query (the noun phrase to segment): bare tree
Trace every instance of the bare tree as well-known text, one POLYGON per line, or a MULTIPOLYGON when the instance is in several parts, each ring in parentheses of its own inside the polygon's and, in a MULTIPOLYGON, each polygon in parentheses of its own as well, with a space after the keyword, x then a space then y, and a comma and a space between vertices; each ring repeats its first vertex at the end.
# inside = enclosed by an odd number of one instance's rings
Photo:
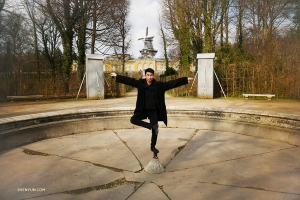
POLYGON ((75 27, 79 20, 83 17, 85 12, 88 5, 84 0, 63 0, 65 1, 57 0, 46 0, 46 4, 44 9, 49 15, 55 24, 57 28, 60 33, 62 39, 62 43, 64 50, 63 54, 64 56, 64 62, 62 67, 62 71, 64 87, 66 93, 69 92, 69 88, 70 70, 73 60, 72 54, 73 47, 74 31, 75 27), (83 7, 80 6, 83 5, 83 7))
POLYGON ((5 4, 5 0, 0 0, 0 14, 3 9, 5 4))
POLYGON ((111 29, 113 26, 113 21, 110 16, 111 16, 110 12, 113 12, 113 0, 93 0, 91 13, 92 17, 91 22, 88 29, 90 32, 90 44, 91 54, 95 54, 93 53, 98 52, 105 54, 110 50, 109 46, 110 40, 106 37, 109 33, 111 29))
POLYGON ((191 50, 191 25, 189 15, 186 15, 191 11, 187 11, 189 10, 188 4, 190 6, 189 1, 187 2, 172 0, 164 0, 162 3, 162 7, 163 11, 162 16, 166 16, 163 19, 166 24, 167 27, 169 27, 178 43, 179 54, 180 62, 180 69, 183 73, 187 73, 189 71, 189 67, 191 62, 192 53, 191 50))
POLYGON ((298 1, 296 1, 295 6, 295 15, 293 17, 293 26, 294 24, 293 30, 297 36, 298 35, 300 38, 300 2, 298 1))
POLYGON ((0 0, 0 40, 1 38, 1 34, 4 28, 3 19, 2 12, 4 8, 5 2, 5 0, 0 0))
POLYGON ((38 74, 38 78, 39 86, 41 85, 41 76, 40 63, 39 54, 38 41, 36 25, 35 8, 36 10, 35 5, 36 7, 35 1, 24 0, 24 7, 32 23, 33 28, 34 42, 34 43, 35 61, 38 74))
POLYGON ((51 70, 52 84, 53 82, 52 96, 54 96, 56 89, 56 77, 58 69, 56 65, 60 63, 60 59, 59 57, 60 53, 59 46, 61 45, 61 41, 59 33, 54 23, 50 19, 45 16, 39 16, 39 17, 36 23, 37 25, 37 30, 39 38, 39 42, 41 43, 41 51, 42 55, 46 58, 50 66, 51 70))
POLYGON ((32 53, 32 38, 29 33, 32 31, 28 25, 26 20, 19 14, 11 12, 6 12, 5 17, 3 20, 3 24, 5 24, 2 35, 0 45, 1 43, 1 51, 0 51, 2 58, 0 67, 6 75, 6 80, 4 84, 7 88, 7 94, 13 94, 18 95, 23 93, 25 87, 22 83, 22 75, 26 68, 31 66, 26 66, 26 63, 30 63, 30 53, 32 53))
POLYGON ((115 7, 116 5, 119 1, 115 0, 93 0, 92 9, 91 13, 92 15, 90 22, 87 29, 90 33, 87 38, 87 42, 90 46, 91 52, 92 54, 96 52, 98 52, 104 55, 107 55, 113 45, 112 45, 115 38, 113 36, 115 25, 116 20, 114 16, 114 12, 116 12, 115 7))
POLYGON ((162 24, 161 17, 159 17, 160 27, 160 34, 162 39, 163 45, 164 56, 166 64, 166 71, 169 67, 169 61, 167 49, 167 40, 164 29, 162 24))
POLYGON ((197 53, 206 52, 213 52, 215 48, 216 42, 216 37, 219 32, 220 34, 220 27, 224 22, 224 17, 228 10, 231 0, 219 0, 211 1, 207 0, 199 1, 189 0, 185 1, 167 0, 163 0, 162 7, 164 19, 164 21, 171 29, 175 37, 178 42, 180 53, 181 67, 188 71, 191 63, 195 62, 196 56, 197 53))
POLYGON ((129 43, 130 45, 131 40, 129 36, 131 26, 128 19, 130 5, 130 1, 128 0, 124 0, 120 1, 116 1, 113 14, 112 17, 114 20, 114 24, 115 24, 114 28, 112 32, 113 37, 112 45, 114 49, 115 54, 119 56, 120 56, 122 65, 122 73, 124 73, 125 63, 126 54, 129 48, 129 43))
POLYGON ((82 10, 81 15, 79 19, 75 31, 76 29, 77 39, 78 59, 78 75, 80 79, 81 81, 84 75, 85 69, 84 70, 85 62, 86 47, 87 23, 88 23, 90 16, 90 10, 92 2, 93 1, 80 1, 79 4, 79 10, 82 10))
POLYGON ((245 7, 244 0, 237 0, 236 5, 238 11, 237 20, 237 31, 236 38, 237 44, 239 48, 242 48, 243 44, 243 36, 244 38, 243 29, 243 20, 245 7))
POLYGON ((293 4, 293 0, 275 0, 271 1, 263 0, 254 0, 252 1, 245 1, 246 8, 245 11, 245 18, 247 26, 247 30, 250 32, 253 39, 252 43, 253 43, 255 47, 254 51, 260 50, 267 48, 268 44, 275 39, 279 32, 284 29, 284 23, 291 18, 290 14, 292 10, 293 4))
POLYGON ((228 0, 211 1, 205 0, 206 1, 202 1, 202 7, 203 11, 202 12, 203 16, 204 34, 204 52, 213 52, 215 49, 215 43, 216 39, 215 37, 217 34, 219 30, 220 26, 223 22, 224 16, 228 10, 230 1, 228 0))

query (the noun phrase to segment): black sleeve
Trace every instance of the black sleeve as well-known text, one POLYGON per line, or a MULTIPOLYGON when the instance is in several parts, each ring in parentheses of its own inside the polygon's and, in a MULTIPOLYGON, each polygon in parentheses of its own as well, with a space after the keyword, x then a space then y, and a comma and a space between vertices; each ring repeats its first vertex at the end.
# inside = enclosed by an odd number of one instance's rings
POLYGON ((116 78, 116 82, 121 83, 132 86, 137 88, 138 87, 138 83, 139 81, 133 78, 128 77, 120 75, 117 75, 116 78))
POLYGON ((171 80, 167 82, 163 83, 165 84, 165 91, 178 87, 183 85, 188 84, 188 78, 186 77, 181 77, 183 78, 174 79, 176 80, 171 80))

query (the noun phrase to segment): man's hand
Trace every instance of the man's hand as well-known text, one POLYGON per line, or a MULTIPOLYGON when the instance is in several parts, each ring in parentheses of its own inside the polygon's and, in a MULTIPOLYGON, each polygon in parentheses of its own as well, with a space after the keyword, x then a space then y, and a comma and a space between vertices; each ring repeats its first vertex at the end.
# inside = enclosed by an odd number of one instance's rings
POLYGON ((117 74, 113 72, 114 73, 110 73, 110 76, 113 78, 117 76, 117 74))
POLYGON ((189 77, 188 78, 188 79, 189 84, 192 80, 193 82, 193 78, 189 77))

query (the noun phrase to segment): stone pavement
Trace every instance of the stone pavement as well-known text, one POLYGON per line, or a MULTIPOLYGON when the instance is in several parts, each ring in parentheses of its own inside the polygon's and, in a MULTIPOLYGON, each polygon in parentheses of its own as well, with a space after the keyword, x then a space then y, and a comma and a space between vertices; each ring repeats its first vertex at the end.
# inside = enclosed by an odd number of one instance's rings
MULTIPOLYGON (((121 129, 90 132, 49 139, 0 152, 0 199, 35 199, 39 200, 50 199, 138 199, 265 199, 300 199, 300 147, 260 138, 226 132, 181 128, 160 128, 157 147, 160 151, 159 156, 160 161, 165 168, 165 172, 158 174, 148 174, 143 170, 151 160, 152 154, 149 149, 150 135, 147 129, 139 128, 135 129, 121 129)), ((57 110, 80 109, 97 107, 134 107, 135 101, 135 91, 122 98, 97 101, 78 100, 19 102, 8 102, 0 105, 0 118, 57 110)), ((228 108, 246 110, 262 110, 277 113, 300 114, 300 102, 283 101, 219 99, 207 100, 184 98, 173 98, 167 95, 166 106, 228 108)))
MULTIPOLYGON (((72 99, 58 100, 52 100, 30 101, 26 102, 22 101, 8 102, 0 102, 0 118, 3 118, 28 114, 55 111, 60 110, 83 109, 121 107, 135 107, 136 97, 136 90, 133 90, 121 98, 117 98, 101 100, 72 99)), ((300 114, 300 101, 282 100, 252 100, 227 98, 227 99, 222 98, 216 99, 201 99, 185 97, 173 97, 167 94, 166 95, 166 103, 167 107, 177 107, 182 108, 186 107, 193 108, 224 108, 246 110, 266 111, 275 113, 300 114)))

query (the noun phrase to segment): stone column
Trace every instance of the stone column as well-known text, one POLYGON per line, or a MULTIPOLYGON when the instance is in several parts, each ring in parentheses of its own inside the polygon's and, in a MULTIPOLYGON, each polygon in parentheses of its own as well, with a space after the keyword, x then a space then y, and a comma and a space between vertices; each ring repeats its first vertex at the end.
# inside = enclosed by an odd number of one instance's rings
POLYGON ((87 54, 86 57, 86 83, 87 99, 104 99, 104 82, 103 65, 103 61, 104 57, 102 55, 92 54, 87 54))
POLYGON ((197 96, 198 98, 207 99, 213 99, 213 89, 214 75, 213 62, 215 57, 215 53, 203 53, 201 54, 197 54, 198 64, 198 92, 197 96))

